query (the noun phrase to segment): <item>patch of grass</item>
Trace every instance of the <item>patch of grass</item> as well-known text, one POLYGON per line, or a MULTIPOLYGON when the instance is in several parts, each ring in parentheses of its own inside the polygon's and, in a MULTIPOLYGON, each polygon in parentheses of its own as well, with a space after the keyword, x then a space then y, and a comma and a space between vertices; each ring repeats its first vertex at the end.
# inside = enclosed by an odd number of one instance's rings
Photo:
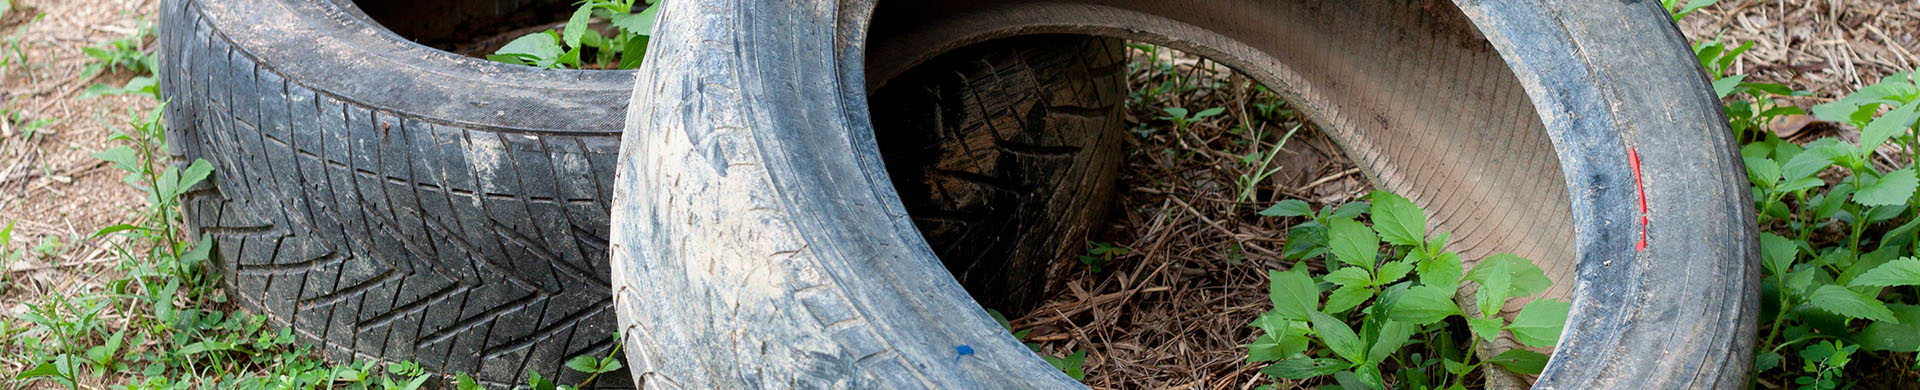
POLYGON ((657 7, 647 6, 656 2, 648 0, 644 5, 637 0, 586 0, 581 2, 559 33, 551 30, 525 35, 514 40, 486 58, 493 61, 538 67, 543 69, 566 68, 633 69, 641 64, 657 14, 657 7), (634 14, 636 6, 645 9, 634 14), (611 35, 603 35, 603 30, 611 35))

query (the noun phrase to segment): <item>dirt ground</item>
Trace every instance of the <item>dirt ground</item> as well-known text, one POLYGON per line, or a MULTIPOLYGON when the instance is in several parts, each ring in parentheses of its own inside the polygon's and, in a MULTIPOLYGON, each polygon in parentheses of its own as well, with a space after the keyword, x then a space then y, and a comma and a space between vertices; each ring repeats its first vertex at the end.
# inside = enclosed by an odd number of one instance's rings
MULTIPOLYGON (((1101 275, 1082 272, 1054 302, 1014 321, 1015 328, 1034 329, 1031 340, 1043 343, 1045 355, 1062 356, 1086 348, 1088 383, 1098 388, 1170 388, 1249 389, 1264 381, 1244 362, 1244 346, 1255 336, 1245 324, 1266 309, 1264 270, 1280 265, 1277 253, 1285 225, 1246 217, 1259 208, 1230 201, 1231 191, 1224 186, 1181 187, 1171 192, 1155 186, 1127 186, 1105 239, 1132 249, 1101 275)), ((3 266, 14 282, 0 287, 0 315, 23 313, 22 300, 96 284, 111 270, 110 242, 86 239, 95 229, 133 219, 130 209, 142 203, 139 191, 120 183, 121 173, 89 155, 113 145, 107 140, 116 128, 125 129, 128 112, 146 112, 156 103, 140 97, 78 98, 89 84, 122 84, 131 74, 110 74, 84 80, 78 78, 88 61, 80 49, 131 34, 150 21, 159 0, 14 0, 17 8, 0 19, 0 39, 18 35, 28 61, 0 71, 0 225, 15 222, 10 248, 35 248, 20 262, 3 266), (56 120, 26 138, 24 127, 42 117, 56 120)), ((1815 94, 1794 102, 1804 108, 1857 89, 1888 74, 1920 66, 1920 0, 1773 0, 1746 2, 1728 0, 1686 19, 1682 28, 1689 37, 1735 43, 1751 40, 1757 45, 1732 71, 1753 74, 1749 80, 1780 83, 1815 94)), ((1308 134, 1295 139, 1282 162, 1290 168, 1268 183, 1288 195, 1322 204, 1349 201, 1369 187, 1324 137, 1308 134)), ((1129 175, 1164 173, 1210 175, 1227 173, 1209 166, 1183 166, 1155 158, 1130 159, 1129 175)), ((1243 86, 1205 90, 1176 98, 1196 105, 1247 99, 1243 86)), ((1227 85, 1241 85, 1229 73, 1189 58, 1180 60, 1184 71, 1218 75, 1227 85)), ((1235 156, 1204 156, 1194 161, 1214 161, 1235 156)), ((22 367, 0 367, 0 373, 18 372, 22 367)), ((1150 122, 1152 117, 1139 114, 1135 121, 1150 122)), ((1169 148, 1141 143, 1134 148, 1169 148)))
POLYGON ((80 49, 130 35, 151 22, 158 0, 15 0, 16 8, 0 19, 0 38, 19 37, 18 46, 0 47, 11 55, 16 48, 26 55, 25 61, 0 69, 0 133, 0 226, 10 221, 16 225, 8 248, 33 248, 20 262, 4 265, 14 282, 0 288, 0 311, 9 314, 25 311, 20 304, 24 298, 74 289, 80 284, 99 283, 98 275, 113 266, 109 241, 86 239, 99 228, 132 221, 131 208, 143 203, 139 191, 121 183, 122 173, 91 155, 114 145, 107 140, 116 129, 127 129, 128 112, 147 113, 156 103, 144 97, 114 96, 79 99, 87 86, 98 83, 121 85, 134 75, 125 72, 105 74, 82 80, 79 76, 90 61, 80 49), (39 119, 54 120, 27 137, 26 128, 39 119))

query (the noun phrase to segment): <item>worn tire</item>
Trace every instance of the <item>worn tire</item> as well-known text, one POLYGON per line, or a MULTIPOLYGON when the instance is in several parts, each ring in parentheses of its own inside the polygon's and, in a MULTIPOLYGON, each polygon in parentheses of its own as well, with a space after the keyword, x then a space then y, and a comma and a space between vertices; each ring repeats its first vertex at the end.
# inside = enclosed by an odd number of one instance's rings
POLYGON ((612 228, 615 299, 633 373, 642 386, 670 388, 850 387, 857 388, 1049 388, 1077 386, 996 326, 945 268, 915 227, 876 145, 862 80, 886 79, 943 50, 996 38, 1039 33, 1081 33, 1145 40, 1209 56, 1273 87, 1334 137, 1378 186, 1404 194, 1426 208, 1436 231, 1453 231, 1453 245, 1471 258, 1502 252, 1535 259, 1556 283, 1546 296, 1573 300, 1570 322, 1538 386, 1544 388, 1732 388, 1744 386, 1751 359, 1757 302, 1757 245, 1743 168, 1708 82, 1659 2, 1366 0, 1357 2, 1092 0, 1020 1, 868 0, 685 0, 666 3, 649 55, 677 60, 648 63, 636 84, 622 146, 612 228))
MULTIPOLYGON (((184 203, 189 228, 217 243, 214 262, 234 300, 278 326, 288 327, 330 361, 415 361, 443 379, 465 372, 491 388, 524 384, 528 371, 575 384, 586 375, 561 368, 565 361, 581 354, 607 354, 615 342, 606 242, 614 158, 634 72, 542 70, 466 58, 407 40, 435 43, 472 21, 498 18, 512 7, 454 7, 464 13, 437 12, 472 0, 414 2, 415 9, 384 3, 363 10, 344 0, 167 0, 161 7, 158 72, 166 98, 170 151, 180 163, 205 158, 217 167, 215 178, 190 192, 184 203), (405 12, 439 14, 454 21, 417 19, 405 38, 372 21, 406 17, 405 12)), ((1121 94, 1118 69, 1102 74, 1072 63, 1078 57, 1037 49, 1035 45, 1101 47, 1118 41, 1066 37, 1001 46, 972 54, 1000 62, 945 72, 958 79, 1071 80, 1080 85, 1108 82, 1075 104, 1114 104, 1121 94)), ((955 100, 913 98, 912 90, 941 78, 897 82, 903 102, 895 111, 967 113, 945 123, 961 128, 981 128, 985 111, 1018 107, 1035 96, 1002 94, 955 100)), ((595 382, 598 388, 631 388, 620 371, 595 382)), ((941 140, 905 140, 907 147, 931 147, 941 140)), ((903 114, 902 126, 921 120, 903 114)), ((500 4, 541 3, 499 0, 500 4)))

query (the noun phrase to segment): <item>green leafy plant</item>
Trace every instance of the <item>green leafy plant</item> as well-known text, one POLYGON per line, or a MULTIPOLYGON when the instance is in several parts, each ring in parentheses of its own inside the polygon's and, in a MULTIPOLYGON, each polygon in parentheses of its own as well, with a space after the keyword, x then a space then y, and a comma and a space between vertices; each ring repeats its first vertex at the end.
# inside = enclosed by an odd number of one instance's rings
POLYGON ((1681 5, 1680 0, 1662 0, 1663 7, 1671 12, 1673 21, 1679 21, 1687 15, 1700 9, 1717 3, 1720 0, 1689 0, 1685 3, 1681 5))
POLYGON ((605 356, 597 357, 586 355, 578 356, 568 361, 565 365, 568 369, 588 374, 590 375, 572 388, 586 387, 603 374, 610 373, 620 369, 624 366, 617 357, 623 347, 623 343, 619 343, 618 336, 614 335, 617 344, 605 356))
POLYGON ((1065 357, 1042 356, 1042 359, 1072 378, 1076 380, 1085 380, 1085 373, 1083 370, 1084 363, 1087 352, 1086 350, 1077 350, 1072 354, 1065 357))
POLYGON ((138 74, 150 74, 156 67, 154 54, 144 51, 142 47, 145 41, 153 36, 151 26, 143 24, 135 33, 102 44, 98 46, 82 48, 82 52, 90 59, 90 63, 84 68, 79 77, 84 80, 105 72, 129 71, 138 74))
POLYGON ((1327 242, 1327 221, 1338 219, 1351 219, 1359 217, 1367 212, 1369 205, 1363 202, 1352 202, 1335 207, 1330 205, 1324 206, 1317 212, 1306 202, 1295 199, 1287 199, 1279 202, 1257 214, 1269 217, 1297 217, 1308 219, 1290 228, 1285 238, 1285 243, 1282 248, 1282 254, 1285 259, 1290 260, 1320 256, 1325 253, 1327 242))
POLYGON ((1158 119, 1172 122, 1175 126, 1176 132, 1183 132, 1193 124, 1201 121, 1206 118, 1216 116, 1225 112, 1225 108, 1219 107, 1208 108, 1197 112, 1189 112, 1187 108, 1173 107, 1166 107, 1162 109, 1167 115, 1159 117, 1158 119))
MULTIPOLYGON (((491 61, 533 66, 545 69, 592 67, 606 69, 633 69, 641 64, 657 15, 657 6, 642 6, 640 12, 635 13, 640 0, 586 0, 581 2, 560 32, 550 30, 519 37, 487 57, 491 61), (596 20, 604 20, 610 35, 602 35, 602 31, 592 28, 596 20)), ((655 3, 650 0, 645 4, 655 3)))
POLYGON ((1109 243, 1101 242, 1091 242, 1092 247, 1088 249, 1087 254, 1077 257, 1082 264, 1088 266, 1091 271, 1096 273, 1103 272, 1106 265, 1112 261, 1117 257, 1126 255, 1130 253, 1129 249, 1122 247, 1115 246, 1109 243))
POLYGON ((1260 371, 1272 377, 1295 380, 1329 376, 1341 384, 1383 390, 1394 377, 1410 388, 1445 388, 1462 386, 1467 374, 1488 362, 1521 373, 1539 373, 1547 357, 1525 349, 1512 349, 1484 361, 1467 352, 1507 331, 1525 346, 1546 347, 1556 343, 1570 306, 1560 301, 1536 300, 1525 305, 1511 322, 1497 315, 1508 299, 1522 298, 1545 291, 1551 283, 1536 265, 1512 254, 1490 256, 1468 271, 1458 254, 1445 250, 1448 233, 1428 234, 1424 213, 1410 201, 1385 191, 1371 193, 1371 226, 1354 219, 1361 213, 1326 210, 1314 214, 1305 204, 1284 202, 1263 215, 1311 217, 1325 240, 1304 252, 1324 255, 1327 273, 1314 276, 1302 262, 1290 271, 1269 271, 1269 295, 1274 308, 1249 324, 1262 333, 1248 348, 1248 363, 1271 363, 1260 371), (1478 286, 1472 310, 1464 310, 1451 299, 1460 285, 1469 282, 1478 286), (1447 320, 1458 317, 1467 325, 1466 333, 1449 327, 1447 320), (1469 344, 1463 349, 1453 343, 1455 334, 1468 333, 1469 344))
POLYGON ((1254 200, 1259 184, 1275 173, 1279 172, 1282 167, 1275 165, 1273 160, 1281 154, 1283 146, 1303 127, 1297 123, 1289 129, 1272 148, 1262 149, 1260 140, 1266 137, 1265 133, 1258 130, 1250 130, 1253 142, 1249 142, 1251 150, 1245 155, 1241 156, 1240 161, 1248 170, 1239 175, 1236 182, 1239 189, 1238 198, 1239 202, 1246 202, 1254 200))
POLYGON ((1920 279, 1920 262, 1913 259, 1920 220, 1914 217, 1920 206, 1912 197, 1920 183, 1915 177, 1915 120, 1920 117, 1920 90, 1909 73, 1898 73, 1846 97, 1813 107, 1815 117, 1861 129, 1858 144, 1827 137, 1801 145, 1773 138, 1747 143, 1741 150, 1752 183, 1758 218, 1769 231, 1761 233, 1764 276, 1763 299, 1771 308, 1762 314, 1763 327, 1755 368, 1765 376, 1790 354, 1796 353, 1811 366, 1809 375, 1795 380, 1805 388, 1833 388, 1846 359, 1854 350, 1909 353, 1920 350, 1920 308, 1913 305, 1920 279), (1819 234, 1838 230, 1838 239, 1819 234), (1902 153, 1884 152, 1888 148, 1906 151, 1902 153))
POLYGON ((1803 369, 1803 376, 1797 377, 1794 382, 1803 390, 1827 390, 1840 388, 1840 381, 1844 368, 1851 360, 1852 354, 1858 350, 1859 345, 1847 345, 1843 342, 1825 341, 1809 346, 1800 353, 1805 362, 1803 369))

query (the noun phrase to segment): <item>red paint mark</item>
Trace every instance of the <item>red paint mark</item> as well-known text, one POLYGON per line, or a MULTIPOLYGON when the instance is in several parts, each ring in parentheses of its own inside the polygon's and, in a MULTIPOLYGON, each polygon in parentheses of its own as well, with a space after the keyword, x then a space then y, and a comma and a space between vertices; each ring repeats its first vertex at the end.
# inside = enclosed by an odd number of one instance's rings
POLYGON ((1642 177, 1640 160, 1638 156, 1635 148, 1629 147, 1630 162, 1629 162, 1635 176, 1639 199, 1640 222, 1641 226, 1639 240, 1636 246, 1636 251, 1644 251, 1648 244, 1646 231, 1650 222, 1650 214, 1648 210, 1647 199, 1644 186, 1644 181, 1642 177))

